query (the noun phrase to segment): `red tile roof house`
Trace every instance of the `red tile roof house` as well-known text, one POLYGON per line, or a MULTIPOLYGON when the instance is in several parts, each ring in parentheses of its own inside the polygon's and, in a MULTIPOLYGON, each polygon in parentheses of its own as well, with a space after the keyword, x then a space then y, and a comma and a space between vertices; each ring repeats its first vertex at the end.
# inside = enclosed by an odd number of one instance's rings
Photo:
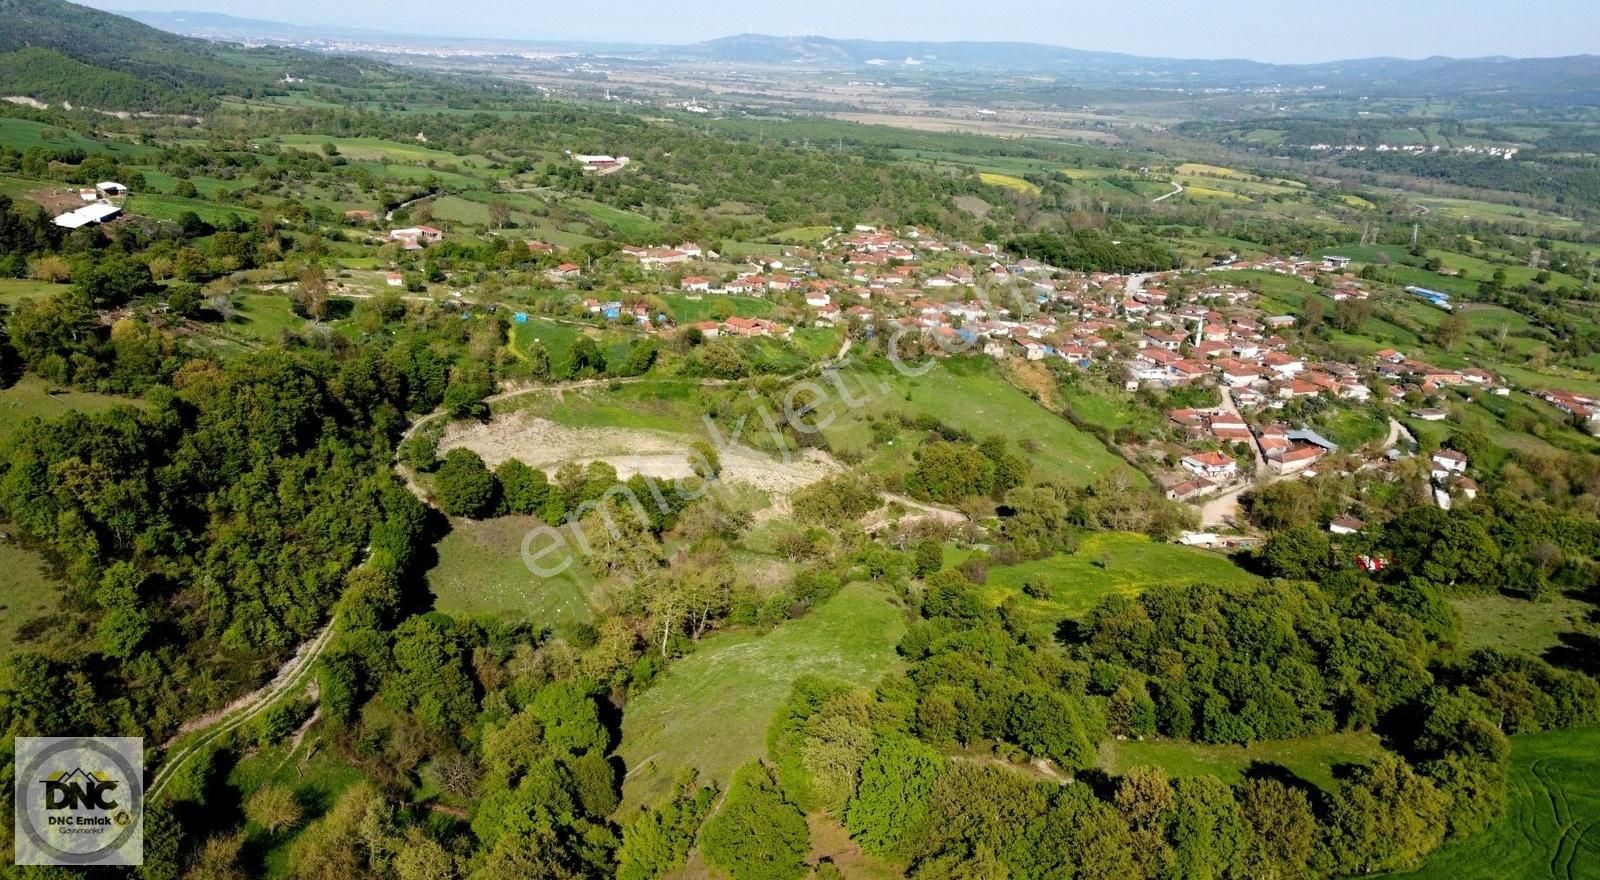
POLYGON ((785 337, 789 335, 790 331, 782 325, 777 323, 758 318, 752 318, 730 317, 722 323, 721 328, 724 333, 745 337, 785 337))
POLYGON ((1231 457, 1219 452, 1192 454, 1183 458, 1180 463, 1184 468, 1194 475, 1209 479, 1229 480, 1237 476, 1237 464, 1231 457))
POLYGON ((1175 484, 1167 490, 1166 495, 1169 500, 1178 501, 1187 501, 1203 495, 1216 488, 1216 484, 1204 478, 1196 478, 1175 484))
POLYGON ((680 280, 680 288, 686 291, 701 292, 709 292, 711 288, 711 282, 709 278, 702 276, 688 276, 680 280))
POLYGON ((764 327, 755 319, 736 317, 730 317, 721 323, 721 330, 732 335, 746 337, 763 336, 768 335, 764 327))
POLYGON ((715 338, 721 335, 721 327, 716 321, 703 321, 690 325, 690 329, 698 330, 704 338, 715 338))
POLYGON ((1186 383, 1203 378, 1209 374, 1209 367, 1205 363, 1193 360, 1181 359, 1169 365, 1169 371, 1174 382, 1186 383))

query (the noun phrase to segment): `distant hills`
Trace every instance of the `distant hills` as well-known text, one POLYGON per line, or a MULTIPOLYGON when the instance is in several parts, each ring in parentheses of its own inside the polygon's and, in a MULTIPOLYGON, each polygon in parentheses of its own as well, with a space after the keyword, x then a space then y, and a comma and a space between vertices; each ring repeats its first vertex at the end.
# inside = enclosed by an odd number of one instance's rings
POLYGON ((1276 86, 1299 88, 1318 86, 1375 95, 1496 95, 1588 104, 1600 103, 1600 55, 1523 59, 1499 57, 1464 59, 1438 57, 1419 60, 1375 58, 1302 65, 1273 64, 1244 60, 1194 60, 1144 57, 1023 42, 916 42, 743 34, 687 45, 649 45, 431 37, 339 28, 311 27, 193 12, 133 12, 128 15, 172 32, 215 39, 309 46, 356 42, 382 43, 389 51, 434 48, 501 53, 545 51, 661 62, 713 62, 804 67, 829 70, 1019 73, 1048 73, 1082 84, 1125 87, 1178 86, 1254 88, 1276 86))
POLYGON ((1315 88, 1372 96, 1415 95, 1458 96, 1600 105, 1600 55, 1528 59, 1497 58, 1364 59, 1308 65, 1283 65, 1241 60, 1191 60, 1142 57, 1021 42, 906 42, 742 34, 688 45, 646 45, 435 37, 346 28, 304 26, 204 12, 134 12, 125 17, 57 0, 0 0, 0 94, 120 109, 195 108, 219 93, 251 95, 270 89, 291 68, 298 75, 317 65, 329 79, 360 76, 355 68, 330 53, 378 55, 446 49, 462 54, 506 55, 539 51, 643 63, 725 63, 881 73, 884 77, 925 73, 1049 74, 1065 83, 1120 88, 1315 88), (229 42, 268 47, 248 54, 229 42))
POLYGON ((1196 60, 1153 58, 1018 42, 900 42, 743 34, 686 46, 659 48, 658 55, 732 62, 878 68, 922 67, 946 70, 968 69, 1001 72, 1049 72, 1095 82, 1129 85, 1181 83, 1193 85, 1255 87, 1276 85, 1369 88, 1378 93, 1398 91, 1446 94, 1516 90, 1600 100, 1600 56, 1589 55, 1554 58, 1518 59, 1500 57, 1464 59, 1437 57, 1419 60, 1375 58, 1302 65, 1271 64, 1246 60, 1196 60))

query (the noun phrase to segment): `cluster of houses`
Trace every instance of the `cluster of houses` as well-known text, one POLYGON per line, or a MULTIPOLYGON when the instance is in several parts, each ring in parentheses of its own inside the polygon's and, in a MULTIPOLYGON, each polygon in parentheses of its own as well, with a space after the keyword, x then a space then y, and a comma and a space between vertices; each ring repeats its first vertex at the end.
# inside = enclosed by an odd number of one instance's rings
POLYGON ((1589 432, 1600 435, 1600 398, 1563 391, 1547 390, 1539 393, 1541 398, 1559 410, 1580 421, 1589 432))

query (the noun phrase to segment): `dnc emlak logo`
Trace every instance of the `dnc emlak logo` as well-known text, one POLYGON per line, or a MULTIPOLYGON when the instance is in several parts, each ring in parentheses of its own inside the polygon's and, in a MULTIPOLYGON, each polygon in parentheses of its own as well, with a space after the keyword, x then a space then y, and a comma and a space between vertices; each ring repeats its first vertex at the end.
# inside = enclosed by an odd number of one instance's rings
POLYGON ((143 813, 142 738, 129 737, 17 737, 15 761, 15 834, 16 864, 25 865, 92 866, 137 865, 143 862, 143 813))

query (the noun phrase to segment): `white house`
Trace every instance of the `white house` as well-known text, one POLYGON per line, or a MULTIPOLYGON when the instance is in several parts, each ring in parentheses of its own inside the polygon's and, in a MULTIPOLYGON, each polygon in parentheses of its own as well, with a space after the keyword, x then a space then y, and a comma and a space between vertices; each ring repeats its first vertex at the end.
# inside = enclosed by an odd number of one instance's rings
POLYGON ((1230 480, 1237 476, 1237 464, 1234 459, 1220 452, 1192 454, 1183 458, 1180 463, 1185 469, 1197 476, 1215 480, 1230 480))
POLYGON ((1457 451, 1443 448, 1432 455, 1432 478, 1441 482, 1465 473, 1468 462, 1467 456, 1457 451))
POLYGON ((1333 518, 1328 527, 1329 532, 1336 535, 1352 535, 1361 531, 1365 524, 1357 518, 1346 515, 1342 515, 1333 518))

